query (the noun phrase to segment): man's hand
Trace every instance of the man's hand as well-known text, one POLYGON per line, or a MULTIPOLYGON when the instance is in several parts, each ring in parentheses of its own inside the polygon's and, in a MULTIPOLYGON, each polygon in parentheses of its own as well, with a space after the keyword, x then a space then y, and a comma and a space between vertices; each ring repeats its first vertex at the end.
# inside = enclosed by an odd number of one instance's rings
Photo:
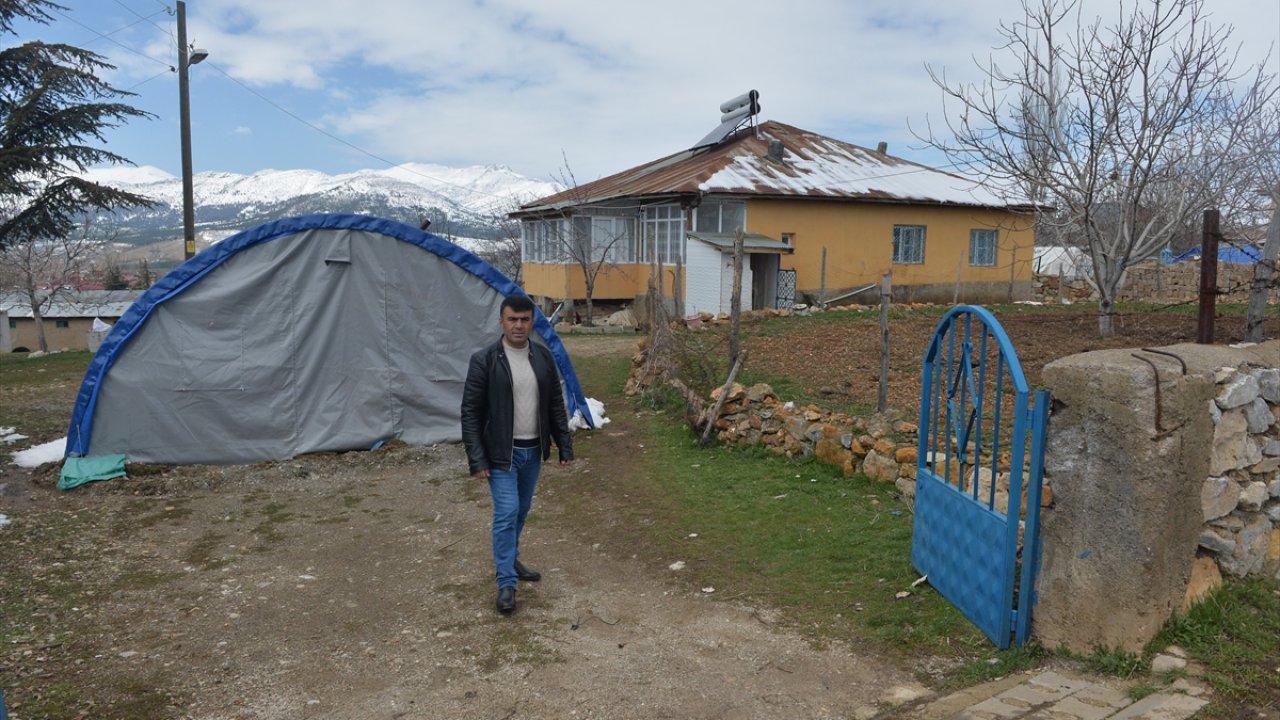
POLYGON ((477 479, 488 479, 490 474, 488 469, 487 468, 471 473, 471 477, 477 479))
POLYGON ((565 467, 572 465, 574 461, 572 460, 560 460, 559 463, 560 466, 565 467))

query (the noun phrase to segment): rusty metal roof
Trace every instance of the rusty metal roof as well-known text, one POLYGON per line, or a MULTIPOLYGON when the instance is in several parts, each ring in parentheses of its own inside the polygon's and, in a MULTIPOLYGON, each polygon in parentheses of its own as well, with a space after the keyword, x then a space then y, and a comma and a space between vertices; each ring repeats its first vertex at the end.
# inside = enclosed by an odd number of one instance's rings
POLYGON ((526 204, 514 215, 520 216, 625 198, 637 199, 716 194, 763 197, 827 199, 856 201, 939 204, 1007 208, 1024 205, 1025 201, 1003 198, 976 185, 969 179, 774 121, 766 121, 753 128, 744 128, 720 144, 677 153, 526 204), (770 158, 771 143, 776 151, 770 158))

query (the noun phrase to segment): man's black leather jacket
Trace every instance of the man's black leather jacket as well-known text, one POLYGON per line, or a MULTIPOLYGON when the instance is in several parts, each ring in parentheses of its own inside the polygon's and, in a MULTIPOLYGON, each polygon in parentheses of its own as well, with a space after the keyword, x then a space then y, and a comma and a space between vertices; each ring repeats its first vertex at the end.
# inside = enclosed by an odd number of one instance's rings
MULTIPOLYGON (((496 342, 475 353, 471 357, 461 405, 461 429, 470 472, 474 474, 482 469, 511 467, 514 406, 509 365, 500 339, 496 342)), ((553 439, 558 448, 560 461, 573 460, 572 444, 560 380, 552 354, 545 346, 530 341, 529 359, 538 383, 541 457, 545 462, 550 456, 550 446, 553 439)))

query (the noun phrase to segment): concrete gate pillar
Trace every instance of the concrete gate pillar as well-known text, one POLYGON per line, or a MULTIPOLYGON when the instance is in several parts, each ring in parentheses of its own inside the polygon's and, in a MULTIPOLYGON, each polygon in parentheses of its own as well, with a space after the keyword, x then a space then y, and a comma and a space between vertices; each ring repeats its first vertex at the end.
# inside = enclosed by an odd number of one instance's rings
MULTIPOLYGON (((1054 396, 1046 449, 1045 475, 1053 493, 1053 506, 1044 512, 1041 533, 1043 550, 1031 633, 1045 646, 1088 652, 1100 646, 1139 652, 1184 600, 1203 516, 1198 497, 1208 469, 1213 426, 1208 408, 1215 391, 1212 373, 1192 368, 1185 376, 1176 358, 1127 349, 1090 352, 1064 358, 1045 366, 1040 377, 1054 396)), ((1162 350, 1195 354, 1184 345, 1162 350)))

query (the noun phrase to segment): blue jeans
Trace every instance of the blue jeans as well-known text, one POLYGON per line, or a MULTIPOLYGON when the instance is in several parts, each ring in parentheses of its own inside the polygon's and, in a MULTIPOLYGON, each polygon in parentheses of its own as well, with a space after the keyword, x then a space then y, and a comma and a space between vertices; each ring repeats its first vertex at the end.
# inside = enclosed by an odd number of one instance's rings
POLYGON ((492 546, 498 588, 517 587, 517 577, 514 567, 519 551, 519 539, 530 509, 541 466, 540 448, 518 448, 513 448, 511 467, 505 469, 491 468, 488 480, 493 501, 492 546))

